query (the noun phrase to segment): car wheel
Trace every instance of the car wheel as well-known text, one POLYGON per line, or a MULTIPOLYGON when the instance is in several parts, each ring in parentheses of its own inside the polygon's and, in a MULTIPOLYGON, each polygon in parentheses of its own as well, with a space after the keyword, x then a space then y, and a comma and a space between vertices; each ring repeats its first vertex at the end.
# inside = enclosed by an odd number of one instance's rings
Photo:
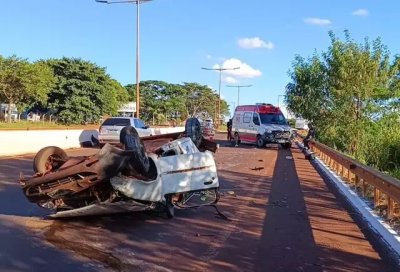
POLYGON ((50 146, 43 148, 35 155, 33 165, 33 169, 35 173, 41 173, 45 172, 49 170, 55 170, 61 167, 68 159, 69 158, 65 151, 58 147, 54 146, 50 146))
POLYGON ((125 150, 129 151, 133 151, 130 160, 130 164, 139 174, 146 175, 149 171, 150 167, 150 163, 146 153, 145 147, 137 132, 135 128, 131 126, 126 126, 121 130, 120 135, 120 143, 124 145, 125 150))
POLYGON ((196 118, 188 118, 185 124, 185 133, 187 137, 191 138, 194 144, 198 147, 199 147, 202 141, 202 136, 203 138, 201 131, 201 126, 199 120, 196 118))
POLYGON ((166 201, 165 206, 165 210, 166 214, 169 219, 173 218, 175 214, 175 208, 172 202, 172 195, 169 195, 165 196, 166 201))
POLYGON ((266 143, 265 142, 259 134, 257 137, 256 144, 258 148, 260 148, 264 147, 266 143))

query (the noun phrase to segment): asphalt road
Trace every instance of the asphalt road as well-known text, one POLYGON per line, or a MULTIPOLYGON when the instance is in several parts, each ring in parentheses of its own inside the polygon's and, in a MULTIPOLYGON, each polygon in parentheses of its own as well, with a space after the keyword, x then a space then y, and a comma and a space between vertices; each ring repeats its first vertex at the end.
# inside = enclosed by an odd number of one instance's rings
MULTIPOLYGON (((353 220, 354 216, 345 209, 343 205, 329 189, 313 167, 296 148, 285 150, 273 146, 258 150, 249 144, 234 148, 220 140, 221 148, 215 156, 219 173, 222 195, 218 207, 229 220, 222 219, 211 207, 188 210, 179 210, 173 219, 167 219, 165 214, 155 212, 137 213, 96 218, 56 221, 41 218, 48 212, 25 200, 17 181, 20 173, 32 174, 32 156, 0 159, 0 271, 322 271, 394 271, 379 255, 353 220)), ((92 154, 95 149, 80 149, 71 151, 70 155, 92 154)))

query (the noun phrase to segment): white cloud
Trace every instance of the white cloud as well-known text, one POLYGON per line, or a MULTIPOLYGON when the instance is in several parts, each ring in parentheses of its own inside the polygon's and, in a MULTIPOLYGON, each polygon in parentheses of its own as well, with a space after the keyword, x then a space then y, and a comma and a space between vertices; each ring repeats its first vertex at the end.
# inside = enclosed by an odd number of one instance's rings
POLYGON ((206 57, 209 61, 212 57, 211 55, 206 55, 206 57))
POLYGON ((311 18, 306 18, 305 17, 304 22, 309 24, 322 26, 327 25, 329 25, 333 23, 328 19, 317 18, 313 18, 309 17, 311 18))
POLYGON ((354 11, 353 10, 352 15, 357 16, 367 16, 369 15, 369 11, 365 9, 359 9, 354 11))
POLYGON ((258 37, 253 37, 255 38, 243 38, 238 40, 238 45, 243 48, 247 49, 262 48, 270 49, 270 50, 274 48, 274 44, 270 41, 267 42, 263 40, 258 37))
POLYGON ((238 80, 233 77, 229 76, 227 76, 223 78, 223 81, 226 83, 230 84, 234 84, 238 83, 238 80))
POLYGON ((223 68, 230 69, 238 67, 241 69, 223 71, 224 74, 235 77, 250 78, 258 77, 262 75, 262 72, 259 70, 254 68, 238 59, 234 58, 230 58, 230 59, 225 60, 221 67, 218 63, 213 66, 214 69, 223 68))

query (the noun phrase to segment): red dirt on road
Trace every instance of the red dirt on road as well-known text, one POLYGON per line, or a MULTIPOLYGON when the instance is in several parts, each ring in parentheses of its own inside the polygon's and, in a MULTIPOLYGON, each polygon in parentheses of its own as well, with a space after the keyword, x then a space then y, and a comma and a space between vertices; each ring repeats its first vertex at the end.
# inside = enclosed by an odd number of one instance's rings
MULTIPOLYGON (((178 210, 174 218, 169 221, 163 213, 140 213, 97 218, 62 221, 54 221, 37 236, 42 238, 43 243, 49 244, 63 252, 68 252, 72 256, 84 257, 105 264, 106 268, 115 271, 306 271, 395 271, 381 259, 342 204, 329 189, 312 165, 294 145, 290 151, 276 146, 258 149, 251 145, 232 147, 225 141, 219 140, 221 147, 215 156, 219 173, 222 195, 218 207, 230 220, 223 219, 210 207, 188 210, 178 210)), ((42 265, 42 271, 51 271, 48 266, 42 265)), ((216 139, 223 139, 224 135, 218 134, 216 139)))

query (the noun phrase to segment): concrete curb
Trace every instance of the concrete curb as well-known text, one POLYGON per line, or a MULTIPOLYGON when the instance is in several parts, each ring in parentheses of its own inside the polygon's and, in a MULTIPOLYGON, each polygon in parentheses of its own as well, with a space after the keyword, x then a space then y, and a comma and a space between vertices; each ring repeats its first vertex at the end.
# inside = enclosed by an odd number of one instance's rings
MULTIPOLYGON (((91 141, 92 134, 96 138, 98 138, 98 131, 94 129, 76 129, 74 130, 34 130, 26 131, 28 130, 14 131, 0 131, 0 157, 12 156, 35 153, 42 148, 46 146, 57 146, 64 149, 81 147, 81 143, 91 141)), ((152 135, 157 135, 184 131, 184 127, 178 127, 172 128, 151 128, 152 132, 152 135)))

